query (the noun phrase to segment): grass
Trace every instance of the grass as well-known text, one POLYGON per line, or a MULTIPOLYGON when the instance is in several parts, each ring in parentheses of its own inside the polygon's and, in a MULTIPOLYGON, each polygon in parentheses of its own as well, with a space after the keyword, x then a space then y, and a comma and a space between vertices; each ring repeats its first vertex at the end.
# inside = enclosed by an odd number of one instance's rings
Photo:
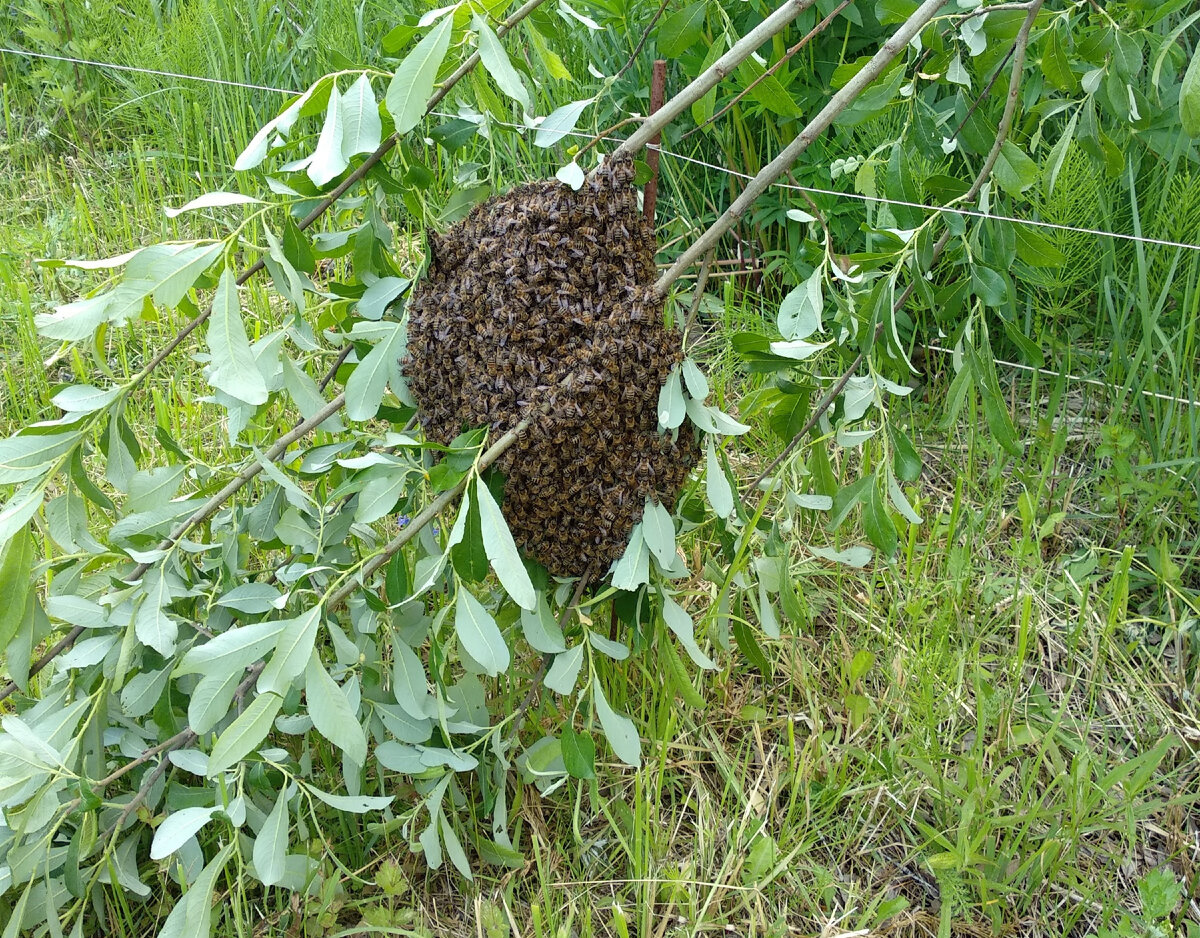
MULTIPOLYGON (((857 527, 829 535, 816 514, 797 509, 786 523, 789 571, 801 586, 798 607, 779 640, 762 639, 762 669, 734 650, 694 680, 704 706, 686 706, 663 680, 653 647, 665 634, 642 635, 642 655, 602 665, 610 701, 633 716, 643 739, 645 767, 637 773, 608 762, 593 783, 571 783, 547 796, 517 785, 510 811, 527 867, 502 873, 485 866, 469 886, 451 872, 430 873, 394 831, 369 844, 355 821, 335 820, 311 837, 327 875, 309 896, 257 896, 225 933, 321 934, 368 925, 392 934, 567 936, 822 935, 1200 935, 1197 793, 1200 789, 1200 610, 1195 599, 1197 410, 1141 392, 1196 398, 1194 333, 1200 258, 1077 240, 1059 246, 1075 260, 1062 278, 1034 283, 1028 317, 1046 348, 1068 348, 1084 328, 1097 338, 1075 346, 1067 367, 1104 380, 1111 391, 1015 371, 1005 381, 1015 415, 1031 445, 1025 463, 1014 466, 988 437, 974 403, 952 427, 940 425, 948 378, 938 355, 929 356, 924 386, 891 416, 911 426, 927 468, 910 493, 925 522, 903 530, 896 561, 859 570, 814 559, 801 545, 861 542, 857 527)), ((97 380, 106 360, 127 373, 164 344, 178 324, 166 318, 110 333, 102 350, 49 348, 35 336, 31 317, 96 282, 34 266, 33 257, 112 255, 152 240, 204 236, 203 221, 166 219, 159 208, 221 185, 238 144, 253 132, 259 99, 243 90, 163 86, 147 77, 111 79, 59 70, 62 86, 95 91, 94 104, 51 106, 11 84, 0 89, 6 133, 0 151, 0 431, 46 417, 57 382, 97 380), (30 142, 26 132, 42 120, 52 145, 30 142), (127 147, 97 146, 121 128, 127 147)), ((360 62, 377 44, 381 5, 365 4, 363 23, 272 44, 273 8, 251 3, 240 13, 216 1, 192 5, 171 32, 147 21, 114 51, 166 70, 186 61, 210 76, 300 85, 344 56, 360 62)), ((1126 179, 1086 185, 1087 166, 1070 160, 1045 216, 1071 224, 1113 225, 1173 206, 1173 237, 1187 237, 1200 205, 1196 181, 1178 169, 1161 185, 1126 179)), ((182 355, 173 374, 155 378, 127 416, 142 435, 157 423, 189 450, 220 459, 224 446, 197 365, 182 355)), ((732 332, 769 330, 774 308, 762 296, 715 286, 700 349, 720 403, 730 406, 760 379, 744 374, 728 340, 732 332)), ((693 615, 711 614, 724 564, 716 531, 703 524, 684 542, 693 576, 685 591, 693 615)), ((105 892, 115 934, 149 934, 171 899, 134 903, 105 892)), ((721 195, 718 180, 665 170, 668 193, 699 216, 721 195)), ((761 421, 731 457, 747 479, 783 445, 761 421)), ((513 179, 541 172, 528 152, 501 147, 513 179)), ((747 596, 727 616, 756 624, 761 612, 747 596)), ((559 725, 554 699, 542 699, 530 719, 559 725)), ((264 293, 249 294, 262 321, 276 316, 264 293)), ((834 467, 849 480, 858 467, 848 459, 834 467)))

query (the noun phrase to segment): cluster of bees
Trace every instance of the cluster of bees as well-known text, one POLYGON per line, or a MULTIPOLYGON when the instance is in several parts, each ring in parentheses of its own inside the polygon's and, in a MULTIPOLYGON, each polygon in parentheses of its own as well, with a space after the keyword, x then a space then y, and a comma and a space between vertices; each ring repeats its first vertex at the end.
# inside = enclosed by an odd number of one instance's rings
POLYGON ((403 366, 427 436, 446 444, 468 427, 490 426, 494 439, 549 403, 549 407, 498 463, 506 478, 504 512, 515 539, 528 554, 559 576, 578 576, 591 566, 600 571, 624 552, 632 527, 641 517, 647 495, 670 507, 700 454, 694 430, 686 423, 675 438, 658 432, 657 402, 660 388, 682 354, 680 336, 662 325, 662 301, 653 294, 655 242, 653 231, 638 212, 631 159, 610 161, 575 191, 555 181, 527 184, 484 202, 443 236, 431 235, 428 272, 409 301, 408 352, 403 366))

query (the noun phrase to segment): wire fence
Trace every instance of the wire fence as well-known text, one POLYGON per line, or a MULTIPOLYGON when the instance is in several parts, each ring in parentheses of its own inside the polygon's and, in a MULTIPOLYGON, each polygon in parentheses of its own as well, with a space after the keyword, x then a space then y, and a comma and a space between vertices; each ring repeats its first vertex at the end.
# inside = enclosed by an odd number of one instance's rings
MULTIPOLYGON (((1067 225, 950 206, 939 206, 851 192, 799 185, 776 180, 773 187, 820 196, 854 200, 875 205, 904 207, 1039 228, 1115 239, 1161 247, 1200 251, 1200 244, 1099 229, 1067 225)), ((96 68, 135 73, 294 96, 303 93, 296 90, 85 59, 0 47, 0 54, 50 60, 96 68)), ((995 364, 1008 368, 1063 378, 1071 382, 1102 388, 1108 388, 1107 383, 1095 379, 994 358, 995 364)), ((752 175, 663 148, 659 145, 649 145, 668 157, 744 180, 754 179, 752 175)), ((1141 388, 1140 393, 1145 396, 1190 407, 1200 407, 1200 402, 1141 388)), ((495 125, 522 131, 536 129, 532 126, 501 121, 488 117, 488 121, 495 125)), ((564 136, 592 140, 593 134, 569 130, 564 136)), ((434 110, 431 115, 453 120, 461 115, 434 110)), ((929 350, 945 353, 950 351, 932 344, 929 350)))

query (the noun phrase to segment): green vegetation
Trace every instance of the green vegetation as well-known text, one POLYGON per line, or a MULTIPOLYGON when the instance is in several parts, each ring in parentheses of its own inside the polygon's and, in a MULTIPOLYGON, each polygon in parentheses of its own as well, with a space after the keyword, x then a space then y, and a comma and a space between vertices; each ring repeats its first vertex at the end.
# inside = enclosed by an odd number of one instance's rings
MULTIPOLYGON (((280 166, 317 148, 331 87, 321 84, 283 147, 242 172, 233 163, 291 98, 271 91, 0 53, 0 437, 67 441, 29 474, 0 458, 0 515, 44 477, 44 506, 0 542, 0 671, 20 688, 0 704, 0 934, 133 934, 167 934, 628 935, 1008 935, 1200 936, 1200 379, 1200 250, 938 213, 876 199, 946 206, 967 193, 999 136, 1020 25, 1034 11, 1014 121, 986 192, 959 207, 1170 242, 1200 244, 1200 151, 1187 130, 1200 114, 1200 17, 1189 2, 1047 2, 965 19, 972 3, 951 4, 780 181, 821 193, 772 186, 717 248, 702 297, 692 299, 702 260, 669 289, 667 317, 683 324, 716 406, 751 428, 720 436, 673 512, 684 578, 647 563, 647 583, 616 591, 600 576, 572 611, 573 588, 529 564, 531 580, 587 666, 567 695, 541 685, 545 664, 511 592, 512 565, 489 572, 480 519, 422 599, 408 600, 455 528, 457 498, 417 533, 419 512, 462 482, 478 506, 488 441, 469 435, 442 462, 396 435, 412 414, 397 383, 363 392, 370 353, 401 341, 397 306, 366 315, 371 285, 421 274, 425 231, 443 228, 492 191, 556 174, 587 140, 537 145, 494 60, 472 73, 306 236, 295 225, 335 183, 280 166), (46 315, 125 275, 40 260, 111 258, 150 244, 199 241, 217 248, 171 301, 140 299, 128 321, 102 321, 70 340, 46 336, 46 315), (208 367, 219 342, 204 325, 156 369, 144 370, 215 298, 260 363, 275 355, 283 376, 256 398, 247 378, 208 367), (167 550, 159 540, 324 401, 344 391, 350 403, 167 550), (473 598, 513 655, 508 672, 489 679, 457 649, 455 617, 473 598), (218 634, 278 625, 267 643, 229 661, 215 693, 202 656, 218 634), (769 469, 860 351, 851 385, 778 470, 769 469), (71 661, 22 674, 74 625, 84 627, 71 661), (405 686, 444 709, 406 737, 405 686), (272 201, 164 213, 215 190, 272 201), (665 617, 668 597, 693 622, 704 668, 665 617), (231 277, 266 255, 273 266, 220 304, 231 277), (767 470, 775 483, 762 511, 752 480, 767 470), (726 511, 714 474, 746 498, 726 511), (93 407, 81 386, 124 391, 93 407), (61 711, 76 722, 52 737, 45 721, 61 711), (407 529, 414 539, 389 558, 383 545, 407 529), (198 721, 197 697, 227 697, 198 721), (630 758, 622 714, 641 740, 630 758)), ((400 119, 389 76, 436 29, 413 4, 199 0, 0 0, 0 46, 297 92, 336 71, 341 95, 366 70, 388 135, 400 119)), ((756 175, 918 6, 904 0, 856 1, 770 76, 759 78, 839 4, 821 0, 664 131, 658 222, 663 270, 735 199, 756 175)), ((595 96, 574 126, 588 135, 648 110, 651 61, 670 58, 669 97, 761 22, 774 4, 670 3, 597 0, 534 14, 502 44, 537 116, 595 96)), ((479 40, 465 6, 448 23, 441 82, 479 40)), ((490 3, 494 27, 515 9, 490 3)))

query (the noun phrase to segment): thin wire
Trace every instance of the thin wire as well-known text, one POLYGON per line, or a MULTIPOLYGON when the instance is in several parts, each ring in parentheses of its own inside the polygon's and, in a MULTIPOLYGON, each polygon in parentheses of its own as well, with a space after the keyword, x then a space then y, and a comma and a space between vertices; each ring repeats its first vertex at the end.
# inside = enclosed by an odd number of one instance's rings
MULTIPOLYGON (((946 206, 938 206, 848 192, 811 187, 776 181, 774 187, 811 194, 851 199, 873 204, 902 206, 927 211, 1000 221, 1026 226, 1116 239, 1158 246, 1200 251, 1200 244, 1196 244, 1097 229, 1080 227, 946 206)), ((0 47, 0 54, 10 54, 110 69, 290 95, 297 95, 301 92, 281 88, 116 64, 0 47)), ((673 158, 749 181, 754 176, 652 145, 648 145, 673 158)), ((527 126, 491 119, 495 125, 520 130, 532 129, 527 126)), ((593 134, 567 130, 563 135, 591 139, 593 134)), ((430 114, 451 118, 459 116, 436 110, 430 114)))
POLYGON ((238 82, 234 81, 131 66, 35 52, 0 47, 0 54, 8 54, 108 69, 203 82, 253 90, 260 90, 289 95, 298 95, 300 92, 268 86, 238 82))
MULTIPOLYGON (((1033 372, 1052 377, 1060 377, 1072 382, 1085 384, 1107 390, 1111 390, 1111 384, 1100 380, 1051 370, 1046 368, 1030 366, 1025 364, 994 358, 994 363, 1010 368, 1024 371, 1033 372)), ((1200 401, 1165 394, 1141 388, 1140 394, 1154 398, 1191 407, 1200 407, 1200 401)), ((955 355, 954 351, 937 345, 927 344, 926 349, 946 355, 955 355)))
MULTIPOLYGON (((790 183, 776 182, 777 187, 811 194, 841 197, 879 204, 911 207, 928 211, 1009 222, 1016 224, 1125 240, 1154 245, 1200 251, 1200 244, 1195 244, 1096 229, 1086 228, 946 206, 939 206, 867 195, 857 193, 802 186, 790 183)), ((720 171, 749 181, 754 176, 705 162, 685 155, 662 150, 666 154, 684 161, 720 171)))

